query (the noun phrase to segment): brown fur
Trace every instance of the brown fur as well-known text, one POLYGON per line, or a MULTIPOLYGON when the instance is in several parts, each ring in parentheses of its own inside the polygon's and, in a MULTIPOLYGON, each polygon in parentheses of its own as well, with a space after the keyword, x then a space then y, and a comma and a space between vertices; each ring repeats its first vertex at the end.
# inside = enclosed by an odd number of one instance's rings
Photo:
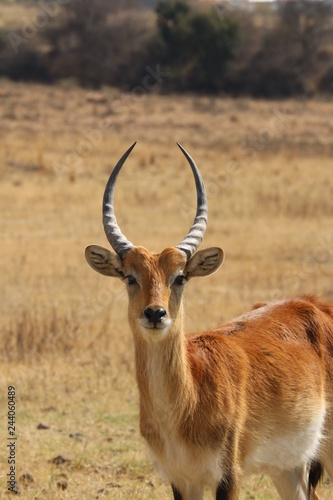
MULTIPOLYGON (((188 263, 180 250, 170 248, 158 255, 150 253, 142 247, 135 247, 124 257, 122 275, 133 274, 140 283, 129 287, 129 320, 134 335, 137 379, 140 396, 140 429, 160 466, 183 499, 201 498, 201 489, 205 483, 216 489, 220 498, 237 499, 242 475, 246 473, 261 470, 271 475, 282 498, 305 498, 295 491, 307 491, 306 472, 311 461, 323 462, 329 473, 333 474, 331 430, 332 419, 333 337, 333 306, 310 296, 268 304, 258 304, 252 311, 217 329, 194 335, 185 335, 183 325, 182 290, 170 282, 172 276, 192 270, 189 278, 204 273, 204 266, 196 273, 193 261, 188 263), (140 324, 146 306, 165 308, 172 323, 162 334, 157 329, 147 330, 140 324), (321 442, 321 433, 326 437, 321 442)), ((312 486, 312 498, 317 498, 312 486)))
MULTIPOLYGON (((270 432, 278 440, 280 432, 290 433, 301 432, 306 423, 330 397, 327 387, 332 372, 328 354, 331 349, 333 326, 333 308, 310 296, 281 303, 265 311, 265 305, 260 303, 255 310, 259 316, 243 318, 212 331, 190 336, 183 335, 182 320, 177 315, 177 328, 159 345, 152 348, 160 350, 160 361, 161 379, 166 385, 167 406, 171 408, 174 430, 181 441, 192 449, 218 449, 226 458, 228 473, 236 484, 246 464, 247 458, 260 443, 262 427, 270 426, 270 432)), ((166 443, 161 428, 164 423, 156 411, 153 396, 149 389, 149 372, 147 366, 150 347, 140 340, 137 344, 137 376, 141 399, 141 432, 163 464, 166 443)), ((167 308, 170 295, 155 284, 156 279, 165 286, 167 277, 179 263, 176 252, 169 252, 157 257, 153 265, 144 268, 148 278, 144 285, 145 290, 139 308, 151 303, 160 304, 167 308)), ((142 261, 147 266, 147 255, 140 263, 140 270, 143 275, 142 261)), ((132 322, 132 327, 136 337, 138 333, 132 322)), ((130 316, 134 307, 130 301, 130 316)), ((178 315, 183 315, 179 306, 178 315)))

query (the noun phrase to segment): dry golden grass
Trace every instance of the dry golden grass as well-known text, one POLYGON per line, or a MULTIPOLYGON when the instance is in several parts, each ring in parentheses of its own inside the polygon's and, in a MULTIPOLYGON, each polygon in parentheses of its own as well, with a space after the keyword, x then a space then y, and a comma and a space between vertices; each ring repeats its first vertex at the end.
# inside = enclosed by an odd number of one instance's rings
MULTIPOLYGON (((195 196, 191 172, 174 142, 180 141, 197 160, 208 188, 210 221, 203 246, 218 245, 225 249, 227 259, 221 271, 205 280, 191 283, 186 294, 187 330, 192 331, 213 327, 250 308, 253 302, 311 292, 333 301, 332 271, 333 253, 333 187, 331 169, 333 118, 333 103, 310 101, 271 102, 185 96, 124 95, 107 88, 97 93, 72 87, 68 82, 55 87, 0 82, 0 227, 2 258, 0 264, 2 283, 0 294, 1 333, 0 354, 2 362, 0 396, 2 415, 6 410, 7 385, 15 385, 17 392, 18 477, 23 498, 136 498, 171 498, 169 486, 160 479, 149 459, 138 429, 138 410, 131 335, 127 323, 127 299, 121 284, 92 272, 82 256, 87 243, 106 244, 101 221, 101 201, 106 179, 116 160, 135 139, 139 142, 120 176, 116 194, 116 212, 123 231, 130 240, 156 251, 180 242, 194 218, 195 196), (50 461, 58 455, 70 456, 70 461, 58 466, 50 461), (38 423, 49 425, 49 429, 37 430, 38 423)), ((268 479, 258 476, 244 484, 242 499, 272 500, 278 498, 268 479)), ((1 453, 0 499, 5 496, 6 455, 1 453)), ((333 498, 333 489, 326 484, 320 489, 323 500, 333 498)), ((7 431, 4 419, 0 429, 1 443, 5 443, 7 431)))

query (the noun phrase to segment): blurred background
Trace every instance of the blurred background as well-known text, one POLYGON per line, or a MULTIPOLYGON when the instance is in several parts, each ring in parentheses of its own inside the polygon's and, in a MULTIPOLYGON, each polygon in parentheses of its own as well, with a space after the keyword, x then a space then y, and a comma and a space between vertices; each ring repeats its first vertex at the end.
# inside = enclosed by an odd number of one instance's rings
POLYGON ((310 96, 319 92, 330 95, 333 91, 332 24, 333 4, 331 0, 194 0, 190 1, 98 0, 91 2, 87 0, 2 0, 0 28, 0 74, 13 80, 52 83, 67 78, 85 87, 98 88, 102 85, 110 85, 128 91, 145 77, 145 66, 160 64, 169 74, 163 86, 163 92, 188 91, 223 93, 233 96, 246 95, 260 97, 310 96))
MULTIPOLYGON (((24 498, 75 498, 171 499, 170 487, 157 475, 138 430, 138 401, 131 334, 127 322, 127 298, 122 283, 96 274, 85 264, 84 247, 91 243, 108 246, 103 232, 101 206, 105 184, 114 165, 134 140, 139 141, 118 178, 115 200, 117 219, 128 240, 157 252, 182 240, 192 223, 196 207, 195 185, 188 165, 175 144, 178 140, 196 159, 208 192, 209 224, 202 246, 221 246, 227 257, 220 271, 206 279, 191 282, 185 294, 186 330, 191 333, 216 326, 251 308, 254 303, 312 293, 332 302, 333 224, 332 154, 333 150, 333 3, 327 0, 252 1, 242 0, 216 1, 0 0, 0 237, 2 256, 0 260, 0 359, 0 405, 6 413, 8 384, 17 387, 17 489, 24 498)), ((244 483, 241 499, 272 500, 278 498, 267 476, 257 476, 244 483)), ((0 452, 0 498, 6 495, 7 456, 0 452)), ((332 487, 325 478, 319 494, 324 500, 333 499, 332 487)), ((3 443, 8 438, 5 423, 0 428, 3 443)))

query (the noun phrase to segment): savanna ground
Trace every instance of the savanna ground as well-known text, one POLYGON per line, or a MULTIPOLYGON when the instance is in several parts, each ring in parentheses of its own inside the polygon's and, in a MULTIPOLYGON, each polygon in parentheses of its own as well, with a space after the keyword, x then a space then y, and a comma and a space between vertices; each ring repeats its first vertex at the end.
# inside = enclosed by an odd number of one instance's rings
MULTIPOLYGON (((6 498, 7 451, 6 398, 8 384, 16 387, 17 400, 17 477, 22 498, 49 499, 60 498, 171 499, 170 489, 154 469, 138 429, 138 403, 131 336, 126 319, 127 299, 122 284, 94 273, 84 262, 84 247, 91 243, 107 245, 101 221, 101 203, 105 182, 116 161, 134 140, 139 141, 119 178, 116 193, 116 212, 121 229, 131 241, 157 251, 180 242, 190 226, 195 212, 195 191, 190 169, 175 144, 179 140, 196 159, 206 183, 209 199, 209 226, 202 246, 218 245, 224 249, 227 257, 221 270, 207 279, 190 283, 186 295, 186 326, 189 332, 216 326, 249 309, 254 302, 312 292, 333 301, 333 191, 332 172, 333 102, 312 101, 271 102, 188 96, 158 96, 140 92, 121 94, 107 87, 97 93, 76 88, 68 83, 52 87, 0 82, 0 139, 1 323, 0 353, 1 359, 0 394, 2 421, 0 428, 1 456, 0 497, 6 498), (40 423, 49 429, 37 429, 40 423)), ((268 478, 258 476, 245 481, 241 499, 273 500, 277 497, 268 478)), ((333 487, 326 482, 319 488, 323 499, 333 498, 333 487)))

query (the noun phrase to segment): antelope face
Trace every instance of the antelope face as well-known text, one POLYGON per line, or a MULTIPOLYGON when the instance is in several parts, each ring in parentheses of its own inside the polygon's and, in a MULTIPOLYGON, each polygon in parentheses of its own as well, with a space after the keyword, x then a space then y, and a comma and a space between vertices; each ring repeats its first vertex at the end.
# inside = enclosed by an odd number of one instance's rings
POLYGON ((119 278, 126 284, 129 300, 129 319, 132 330, 141 334, 155 338, 163 336, 173 329, 179 318, 179 312, 181 308, 183 291, 187 281, 196 276, 207 276, 219 268, 223 260, 223 252, 218 248, 210 248, 195 253, 188 262, 185 254, 177 248, 168 248, 159 254, 152 254, 143 247, 133 247, 125 257, 123 261, 116 255, 104 248, 96 245, 92 245, 86 248, 86 258, 90 266, 96 271, 102 274, 119 278))
POLYGON ((185 282, 184 271, 186 263, 186 258, 179 250, 170 248, 165 250, 160 254, 152 254, 142 247, 134 247, 125 258, 124 264, 125 272, 124 281, 126 282, 129 299, 129 319, 132 329, 140 329, 142 333, 162 334, 167 332, 172 326, 177 318, 181 302, 182 293, 185 282))
POLYGON ((143 247, 135 247, 122 233, 117 223, 113 208, 114 190, 118 174, 135 144, 132 145, 119 161, 112 172, 106 187, 103 200, 103 215, 104 229, 108 239, 116 253, 96 245, 91 245, 86 248, 86 258, 90 266, 99 273, 109 276, 118 277, 126 283, 129 299, 129 319, 133 331, 156 337, 170 332, 178 319, 181 306, 182 295, 185 283, 194 276, 205 276, 217 270, 223 262, 223 251, 216 247, 196 252, 205 232, 207 224, 207 198, 205 188, 199 171, 194 161, 186 151, 179 145, 190 165, 194 176, 197 193, 197 212, 192 226, 187 236, 174 248, 168 248, 159 254, 152 254, 143 247))

